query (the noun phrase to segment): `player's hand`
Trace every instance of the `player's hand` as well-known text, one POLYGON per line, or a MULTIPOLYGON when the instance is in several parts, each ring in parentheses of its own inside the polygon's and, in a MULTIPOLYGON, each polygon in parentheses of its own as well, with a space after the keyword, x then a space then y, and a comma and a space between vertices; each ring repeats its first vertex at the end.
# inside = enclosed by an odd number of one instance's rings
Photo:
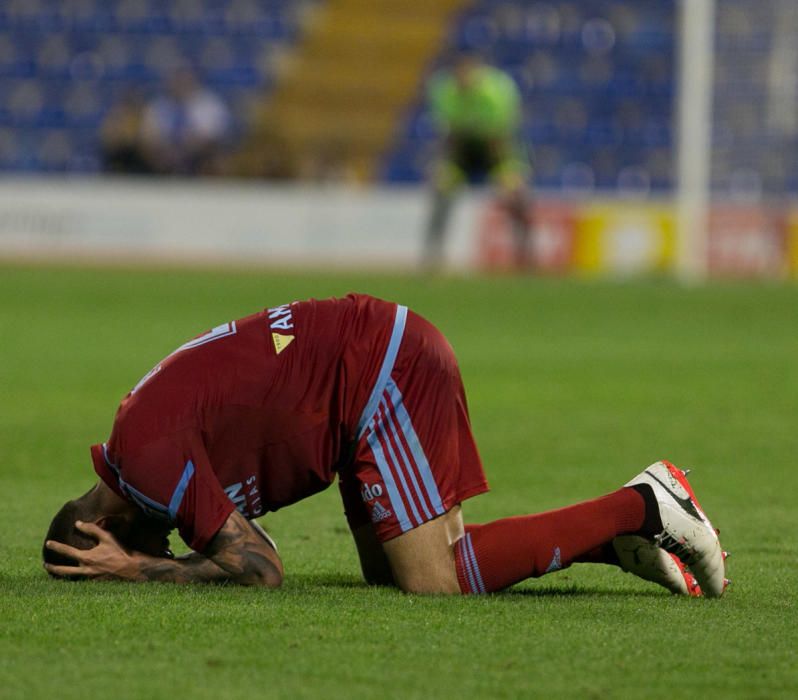
POLYGON ((137 580, 140 573, 133 554, 125 549, 110 532, 93 523, 77 521, 74 527, 97 541, 97 545, 89 550, 78 549, 57 541, 49 540, 45 543, 47 548, 62 555, 72 558, 78 562, 77 566, 45 564, 45 569, 53 575, 67 577, 76 576, 105 580, 117 579, 128 580, 137 580))

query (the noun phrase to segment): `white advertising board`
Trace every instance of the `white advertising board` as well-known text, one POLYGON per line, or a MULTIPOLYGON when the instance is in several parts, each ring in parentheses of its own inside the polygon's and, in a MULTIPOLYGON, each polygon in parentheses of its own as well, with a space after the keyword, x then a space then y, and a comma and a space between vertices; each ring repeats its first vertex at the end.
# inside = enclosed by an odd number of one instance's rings
MULTIPOLYGON (((102 256, 222 261, 351 267, 368 266, 411 267, 417 265, 423 254, 423 233, 429 195, 421 188, 357 189, 342 187, 306 187, 200 181, 80 179, 37 179, 0 180, 0 254, 58 257, 102 256)), ((473 262, 473 208, 479 204, 471 197, 465 197, 454 212, 447 248, 447 262, 461 268, 473 262)))

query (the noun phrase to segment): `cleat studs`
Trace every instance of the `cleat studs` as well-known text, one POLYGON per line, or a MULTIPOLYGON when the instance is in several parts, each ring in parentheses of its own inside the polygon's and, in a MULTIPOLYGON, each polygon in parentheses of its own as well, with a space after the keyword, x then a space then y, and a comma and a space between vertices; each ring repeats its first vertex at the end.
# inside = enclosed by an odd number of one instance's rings
POLYGON ((692 470, 688 468, 681 470, 682 474, 686 477, 690 474, 692 470))
POLYGON ((722 551, 722 557, 724 561, 730 557, 730 553, 726 551, 722 551))
POLYGON ((724 578, 723 585, 724 590, 728 587, 732 585, 732 583, 730 579, 726 578, 724 578))

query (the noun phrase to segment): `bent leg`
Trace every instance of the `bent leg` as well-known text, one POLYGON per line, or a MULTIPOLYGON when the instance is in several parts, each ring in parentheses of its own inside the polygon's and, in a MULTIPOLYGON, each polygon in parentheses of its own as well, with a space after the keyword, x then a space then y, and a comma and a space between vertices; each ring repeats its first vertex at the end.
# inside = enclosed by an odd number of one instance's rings
POLYGON ((459 585, 462 593, 483 593, 497 591, 530 577, 536 577, 565 568, 574 562, 593 559, 600 550, 617 536, 647 529, 645 499, 636 489, 623 488, 606 496, 559 509, 533 515, 512 517, 481 525, 466 526, 466 533, 455 549, 459 585))
POLYGON ((596 555, 620 535, 646 531, 657 526, 648 522, 646 500, 636 488, 623 488, 608 495, 563 508, 533 515, 510 517, 482 525, 463 525, 460 507, 454 508, 444 515, 383 544, 396 584, 404 591, 418 593, 487 593, 501 590, 530 577, 537 577, 564 568, 577 561, 601 561, 596 555))
POLYGON ((393 573, 385 552, 370 522, 351 530, 356 546, 364 579, 370 585, 392 586, 396 584, 393 573))
POLYGON ((443 257, 444 235, 452 204, 453 196, 451 192, 435 188, 425 235, 425 264, 429 266, 440 266, 443 257))
POLYGON ((439 267, 443 263, 446 230, 457 189, 464 179, 462 171, 452 162, 447 158, 439 163, 435 172, 429 213, 425 229, 425 266, 433 269, 439 267))
POLYGON ((460 506, 456 506, 443 515, 384 543, 383 548, 390 564, 395 582, 403 591, 415 593, 460 593, 455 560, 454 545, 465 535, 460 506))
MULTIPOLYGON (((373 413, 363 418, 351 465, 340 473, 347 516, 352 529, 370 522, 389 562, 393 580, 405 591, 429 593, 490 592, 568 565, 623 534, 657 533, 646 524, 647 503, 637 486, 622 489, 607 496, 547 513, 505 519, 479 526, 464 527, 459 505, 465 500, 488 489, 471 430, 463 386, 452 349, 438 329, 409 311, 399 326, 402 340, 395 358, 390 358, 389 374, 372 388, 373 413)), ((369 562, 375 558, 367 555, 366 580, 386 580, 369 562)), ((364 540, 358 544, 363 562, 364 540)))
POLYGON ((534 266, 535 262, 533 254, 533 228, 530 216, 531 205, 525 192, 521 187, 509 192, 506 196, 505 205, 512 222, 513 228, 516 267, 520 270, 526 270, 534 266))
POLYGON ((526 153, 516 152, 504 157, 491 172, 492 179, 498 184, 503 205, 512 224, 515 263, 518 270, 524 271, 534 268, 535 264, 533 233, 534 229, 531 189, 526 185, 530 175, 526 153))

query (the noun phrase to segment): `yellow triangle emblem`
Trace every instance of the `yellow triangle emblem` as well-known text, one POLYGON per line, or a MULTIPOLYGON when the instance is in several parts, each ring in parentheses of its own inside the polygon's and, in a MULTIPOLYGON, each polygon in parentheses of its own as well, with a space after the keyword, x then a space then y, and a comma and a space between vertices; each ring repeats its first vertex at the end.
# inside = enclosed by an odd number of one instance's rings
POLYGON ((294 339, 295 335, 285 335, 274 333, 272 333, 272 337, 275 349, 276 354, 280 354, 284 350, 287 348, 294 339))

